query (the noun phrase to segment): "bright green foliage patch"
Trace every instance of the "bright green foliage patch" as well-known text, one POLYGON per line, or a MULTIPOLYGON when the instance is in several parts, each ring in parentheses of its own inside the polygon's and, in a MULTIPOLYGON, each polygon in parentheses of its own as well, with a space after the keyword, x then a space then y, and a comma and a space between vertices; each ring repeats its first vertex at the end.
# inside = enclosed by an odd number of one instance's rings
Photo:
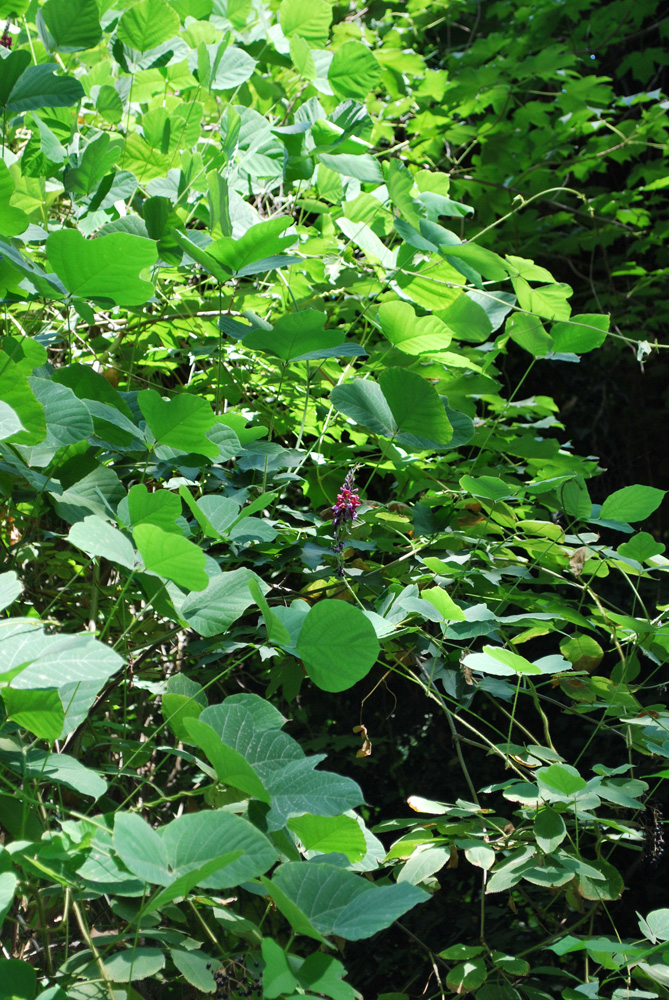
POLYGON ((607 480, 591 446, 579 448, 572 413, 590 413, 598 373, 617 370, 621 346, 654 379, 667 305, 662 294, 667 100, 659 88, 668 30, 657 3, 488 4, 311 0, 47 0, 42 5, 0 2, 8 33, 0 45, 0 484, 3 499, 0 646, 0 1000, 184 1000, 195 996, 403 1000, 464 994, 483 1000, 663 997, 669 984, 663 831, 669 719, 664 680, 669 649, 661 486, 634 482, 623 459, 607 480))

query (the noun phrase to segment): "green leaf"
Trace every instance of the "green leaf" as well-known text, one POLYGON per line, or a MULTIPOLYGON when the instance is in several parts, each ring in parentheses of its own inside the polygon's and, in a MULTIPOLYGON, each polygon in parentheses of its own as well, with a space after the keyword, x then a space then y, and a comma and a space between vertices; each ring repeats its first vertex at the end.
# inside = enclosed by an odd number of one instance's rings
POLYGON ((142 237, 127 233, 114 233, 88 241, 75 229, 63 229, 50 234, 46 244, 47 255, 54 270, 70 293, 81 298, 108 299, 118 305, 129 306, 144 304, 154 293, 153 283, 140 278, 138 274, 156 264, 157 254, 155 243, 142 237))
POLYGON ((197 719, 207 704, 206 696, 200 684, 192 680, 182 673, 176 673, 169 678, 166 691, 162 697, 162 712, 164 720, 177 739, 188 742, 189 733, 185 726, 184 719, 197 719))
POLYGON ((190 595, 184 602, 181 608, 181 614, 200 635, 211 636, 222 634, 254 603, 249 590, 249 580, 255 576, 247 567, 241 567, 235 570, 218 575, 209 580, 207 587, 199 593, 190 595))
POLYGON ((663 942, 669 940, 669 909, 664 908, 651 911, 645 918, 640 918, 639 923, 639 927, 642 934, 646 937, 654 944, 659 941, 663 942))
POLYGON ((452 428, 436 390, 421 376, 407 369, 389 368, 382 372, 377 383, 370 379, 355 379, 335 387, 331 393, 332 402, 336 409, 376 433, 395 441, 403 447, 420 450, 438 449, 446 446, 452 437, 452 428))
POLYGON ((661 504, 666 492, 650 486, 634 485, 620 489, 609 496, 602 505, 600 518, 606 520, 614 520, 628 523, 644 520, 652 514, 661 504))
POLYGON ((570 796, 586 787, 586 781, 579 775, 577 770, 569 765, 559 764, 552 764, 547 767, 538 769, 535 774, 540 781, 551 789, 565 796, 570 796))
POLYGON ((327 944, 326 940, 310 921, 299 905, 292 900, 277 884, 263 875, 261 881, 266 892, 276 905, 277 909, 285 916, 296 934, 303 934, 323 944, 327 944))
POLYGON ((4 161, 0 161, 0 230, 4 237, 15 236, 24 232, 28 225, 29 219, 24 211, 11 205, 10 201, 15 191, 15 185, 9 170, 4 161))
POLYGON ((345 42, 336 50, 328 72, 328 80, 336 96, 341 100, 349 99, 364 100, 373 92, 381 78, 381 67, 372 53, 361 41, 350 40, 345 42))
POLYGON ((51 753, 36 748, 15 750, 4 746, 10 741, 0 741, 0 760, 16 773, 23 777, 35 779, 41 782, 53 782, 64 785, 77 793, 97 799, 107 791, 107 783, 99 774, 83 765, 76 759, 64 753, 51 753))
POLYGON ((262 781, 250 763, 235 748, 225 744, 212 726, 198 718, 185 718, 184 723, 189 742, 193 743, 202 749, 213 766, 220 781, 252 797, 269 804, 270 796, 262 781))
POLYGON ((23 73, 31 63, 30 52, 25 49, 19 49, 10 52, 3 60, 1 65, 2 71, 0 74, 0 106, 6 107, 8 101, 13 88, 23 73))
POLYGON ((520 308, 549 320, 569 320, 571 309, 567 300, 574 292, 568 284, 554 284, 532 288, 523 277, 512 278, 513 285, 517 295, 520 308))
POLYGON ((657 542, 653 536, 646 532, 639 532, 627 541, 620 544, 617 549, 618 553, 623 556, 639 562, 643 562, 651 559, 655 556, 664 553, 665 547, 664 543, 657 542))
POLYGON ((425 214, 425 208, 413 199, 411 194, 414 184, 413 176, 405 165, 398 159, 391 159, 388 165, 388 172, 386 181, 391 202, 402 214, 407 221, 415 228, 419 228, 421 216, 425 214))
POLYGON ((152 524, 167 532, 182 534, 181 529, 175 522, 181 513, 181 504, 178 496, 164 488, 149 492, 144 484, 137 484, 130 489, 127 497, 119 504, 118 511, 119 517, 130 526, 136 527, 142 524, 152 524))
POLYGON ((0 572, 0 611, 4 610, 16 600, 22 592, 23 586, 17 575, 14 571, 0 572))
POLYGON ((38 28, 43 24, 48 32, 45 42, 47 49, 68 53, 86 50, 95 47, 102 38, 98 6, 95 0, 48 0, 39 12, 37 20, 38 28))
POLYGON ((450 848, 441 846, 422 846, 417 849, 403 866, 397 877, 397 884, 407 883, 415 886, 443 868, 450 860, 450 848))
POLYGON ((433 587, 421 591, 421 598, 430 602, 442 616, 445 621, 466 621, 466 616, 463 610, 455 603, 444 589, 440 587, 433 587))
POLYGON ((537 357, 543 357, 554 349, 553 340, 547 333, 538 316, 519 313, 513 313, 506 323, 506 333, 525 350, 537 357))
POLYGON ((18 883, 16 875, 9 871, 3 871, 0 875, 0 928, 6 916, 12 903, 18 883))
POLYGON ((205 554, 197 545, 180 535, 166 531, 150 523, 143 523, 133 529, 133 536, 146 570, 166 579, 171 580, 185 589, 192 591, 204 591, 211 581, 205 572, 205 554))
POLYGON ((138 403, 158 446, 168 446, 184 453, 199 453, 213 459, 218 456, 218 447, 205 434, 215 425, 215 417, 210 405, 203 397, 185 393, 181 393, 168 400, 162 398, 156 390, 146 389, 138 393, 138 403))
POLYGON ((291 635, 281 621, 271 610, 259 586, 256 578, 252 577, 249 581, 249 588, 252 598, 261 610, 267 633, 267 641, 279 645, 291 647, 292 643, 291 635))
MULTIPOLYGON (((369 937, 388 926, 410 909, 429 898, 426 893, 411 884, 379 886, 344 869, 320 862, 302 863, 290 862, 280 866, 273 874, 271 882, 300 909, 314 927, 323 934, 335 934, 347 940, 358 940, 369 937)), ((275 900, 280 911, 282 906, 279 900, 275 900)))
POLYGON ((479 672, 502 676, 542 674, 541 668, 519 655, 501 647, 485 646, 483 652, 465 655, 463 662, 470 669, 479 672))
POLYGON ((262 954, 264 965, 262 978, 263 988, 263 996, 269 1000, 285 995, 291 995, 299 986, 298 981, 291 970, 285 951, 271 938, 264 938, 262 944, 262 954))
POLYGON ((281 236, 293 223, 292 217, 283 216, 260 223, 249 228, 239 240, 224 236, 208 245, 206 251, 228 274, 244 275, 272 269, 277 264, 270 264, 254 269, 254 265, 259 265, 263 262, 280 256, 283 249, 294 244, 297 239, 296 235, 281 236))
POLYGON ((215 961, 198 947, 189 951, 185 948, 171 947, 170 952, 171 958, 179 972, 183 975, 185 980, 196 989, 204 993, 215 993, 216 986, 214 975, 215 961))
POLYGON ((38 402, 42 405, 47 423, 47 435, 44 443, 46 447, 56 448, 76 444, 93 434, 93 421, 85 404, 77 398, 71 389, 45 378, 29 377, 28 382, 38 402))
POLYGON ((0 1000, 34 1000, 37 979, 35 969, 27 962, 17 959, 10 959, 0 958, 0 1000))
POLYGON ((62 736, 65 719, 65 713, 59 692, 55 689, 39 690, 18 690, 7 686, 1 692, 5 707, 7 718, 29 731, 39 738, 52 742, 62 736))
MULTIPOLYGON (((138 945, 127 948, 103 959, 106 976, 113 982, 129 983, 132 981, 153 978, 165 966, 165 955, 162 949, 138 945)), ((87 968, 91 977, 100 971, 96 963, 87 968)))
POLYGON ((206 46, 201 42, 196 52, 192 52, 189 62, 192 71, 196 73, 202 86, 214 91, 222 91, 236 88, 252 77, 256 67, 256 61, 244 50, 235 46, 226 47, 217 43, 206 46))
POLYGON ((447 325, 435 316, 416 317, 415 310, 409 303, 399 300, 384 303, 380 306, 378 316, 381 329, 388 340, 406 354, 413 355, 443 352, 451 345, 452 332, 447 325))
POLYGON ((236 695, 226 699, 222 704, 206 708, 198 720, 186 719, 186 726, 193 742, 202 747, 213 764, 220 780, 272 805, 266 819, 269 830, 279 830, 292 817, 308 813, 319 816, 336 816, 360 804, 362 796, 359 786, 350 779, 329 772, 313 770, 323 757, 306 757, 297 742, 279 730, 285 719, 271 705, 255 695, 236 695))
MULTIPOLYGON (((77 103, 85 94, 80 82, 72 77, 55 75, 58 67, 55 63, 46 63, 35 66, 29 66, 21 73, 8 94, 5 86, 0 89, 0 105, 5 106, 8 111, 19 113, 45 107, 68 107, 77 103)), ((10 81, 14 70, 19 64, 15 63, 10 70, 10 81)), ((17 52, 11 56, 25 55, 29 57, 27 53, 17 52)), ((3 72, 5 64, 8 60, 3 60, 3 72)))
POLYGON ((620 898, 625 888, 623 877, 613 865, 602 859, 597 859, 589 865, 600 873, 603 878, 594 878, 586 874, 578 874, 579 893, 585 898, 591 900, 616 900, 620 898))
POLYGON ((196 885, 213 889, 227 888, 256 877, 266 871, 276 860, 277 852, 266 837, 246 819, 222 810, 211 810, 183 815, 155 831, 135 814, 116 813, 114 829, 114 849, 128 869, 144 881, 170 887, 179 878, 192 873, 199 873, 196 885), (214 872, 205 868, 206 864, 225 860, 224 866, 214 872), (221 856, 221 844, 225 844, 226 854, 221 856), (237 855, 234 860, 228 860, 231 854, 237 855))
POLYGON ((65 685, 95 680, 101 686, 114 673, 122 667, 124 662, 120 655, 88 634, 78 635, 47 635, 38 621, 7 624, 0 634, 0 653, 3 672, 0 677, 11 681, 11 687, 19 689, 50 688, 61 688, 65 685))
POLYGON ((593 638, 583 633, 575 633, 574 635, 560 642, 560 651, 570 662, 575 670, 584 670, 591 673, 599 665, 605 653, 599 643, 593 638))
POLYGON ((96 99, 96 109, 100 114, 109 124, 116 125, 122 120, 123 112, 123 103, 118 93, 114 87, 108 84, 105 84, 101 86, 96 99))
POLYGON ((308 612, 301 629, 297 645, 298 652, 303 660, 308 674, 317 686, 324 690, 334 692, 346 690, 367 675, 377 660, 380 649, 373 626, 358 608, 341 601, 331 600, 321 600, 308 612))
POLYGON ((13 432, 7 439, 14 444, 33 446, 45 440, 47 430, 44 409, 35 396, 26 377, 22 374, 20 369, 4 352, 0 351, 0 396, 3 402, 14 411, 24 429, 13 432))
POLYGON ((23 426, 16 412, 4 401, 0 401, 0 441, 6 440, 24 430, 23 426))
POLYGON ((137 51, 145 52, 155 48, 172 37, 178 34, 180 26, 179 16, 173 7, 164 0, 141 0, 123 12, 118 25, 117 34, 119 41, 137 51))
POLYGON ((458 994, 470 992, 479 988, 485 981, 487 977, 487 972, 484 958, 474 958, 458 965, 447 974, 446 983, 449 989, 458 994))
POLYGON ((579 354, 588 352, 599 347, 605 342, 610 323, 610 316, 598 314, 581 314, 573 316, 568 322, 555 322, 551 329, 551 336, 553 340, 553 349, 557 352, 571 352, 579 354))
POLYGON ((342 334, 323 330, 326 314, 308 308, 300 312, 286 314, 277 321, 272 331, 255 330, 244 336, 242 341, 245 347, 263 351, 278 357, 284 361, 302 361, 366 353, 357 344, 349 343, 342 344, 342 334))
POLYGON ((496 502, 514 498, 517 492, 517 488, 508 484, 499 478, 486 476, 473 477, 465 474, 459 481, 461 488, 476 497, 496 502))
POLYGON ((306 850, 322 853, 343 853, 352 862, 360 861, 366 853, 366 844, 363 831, 359 824, 353 817, 343 815, 330 817, 305 814, 299 817, 290 818, 287 825, 299 838, 306 850))
POLYGON ((282 0, 279 9, 279 22, 284 35, 289 39, 298 36, 304 39, 312 48, 321 49, 326 47, 328 41, 330 25, 332 20, 332 6, 324 0, 282 0))
POLYGON ((534 822, 534 834, 538 845, 545 854, 549 854, 557 849, 566 836, 566 827, 561 815, 549 806, 543 806, 538 813, 534 822))

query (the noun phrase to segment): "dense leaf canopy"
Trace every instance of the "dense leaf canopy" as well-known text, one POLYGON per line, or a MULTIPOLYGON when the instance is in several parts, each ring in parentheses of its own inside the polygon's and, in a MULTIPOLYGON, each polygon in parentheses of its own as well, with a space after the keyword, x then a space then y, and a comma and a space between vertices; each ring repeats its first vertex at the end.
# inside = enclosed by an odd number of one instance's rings
POLYGON ((403 1000, 473 993, 477 1000, 569 1000, 667 997, 669 923, 662 813, 669 756, 666 666, 669 656, 662 470, 643 462, 640 418, 652 423, 650 448, 662 448, 664 421, 637 403, 665 399, 666 341, 667 42, 669 23, 659 2, 406 0, 0 0, 0 105, 3 111, 0 168, 0 473, 4 562, 0 572, 0 1000, 167 1000, 205 996, 403 1000), (631 459, 610 470, 609 428, 628 422, 631 459))

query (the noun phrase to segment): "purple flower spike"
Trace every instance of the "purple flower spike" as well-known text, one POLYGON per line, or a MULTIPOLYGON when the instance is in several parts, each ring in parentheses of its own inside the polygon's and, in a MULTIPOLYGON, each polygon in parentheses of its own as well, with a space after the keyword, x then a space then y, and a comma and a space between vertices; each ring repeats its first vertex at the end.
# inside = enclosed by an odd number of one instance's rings
POLYGON ((331 508, 333 517, 334 531, 334 538, 333 551, 339 556, 338 575, 343 576, 344 570, 341 556, 344 548, 344 541, 340 533, 342 529, 354 521, 357 509, 362 503, 354 483, 355 465, 347 474, 335 503, 331 508))

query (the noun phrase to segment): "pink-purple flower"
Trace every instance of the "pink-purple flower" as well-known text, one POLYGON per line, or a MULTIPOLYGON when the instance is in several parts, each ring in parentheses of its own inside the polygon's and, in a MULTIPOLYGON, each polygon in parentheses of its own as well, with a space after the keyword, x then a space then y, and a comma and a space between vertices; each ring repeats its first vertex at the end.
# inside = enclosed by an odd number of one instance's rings
POLYGON ((343 484, 331 509, 333 518, 334 530, 334 538, 333 551, 339 555, 338 575, 343 575, 343 565, 341 557, 344 547, 342 532, 355 518, 357 509, 361 506, 362 502, 359 497, 354 481, 356 467, 352 467, 347 474, 343 484))

